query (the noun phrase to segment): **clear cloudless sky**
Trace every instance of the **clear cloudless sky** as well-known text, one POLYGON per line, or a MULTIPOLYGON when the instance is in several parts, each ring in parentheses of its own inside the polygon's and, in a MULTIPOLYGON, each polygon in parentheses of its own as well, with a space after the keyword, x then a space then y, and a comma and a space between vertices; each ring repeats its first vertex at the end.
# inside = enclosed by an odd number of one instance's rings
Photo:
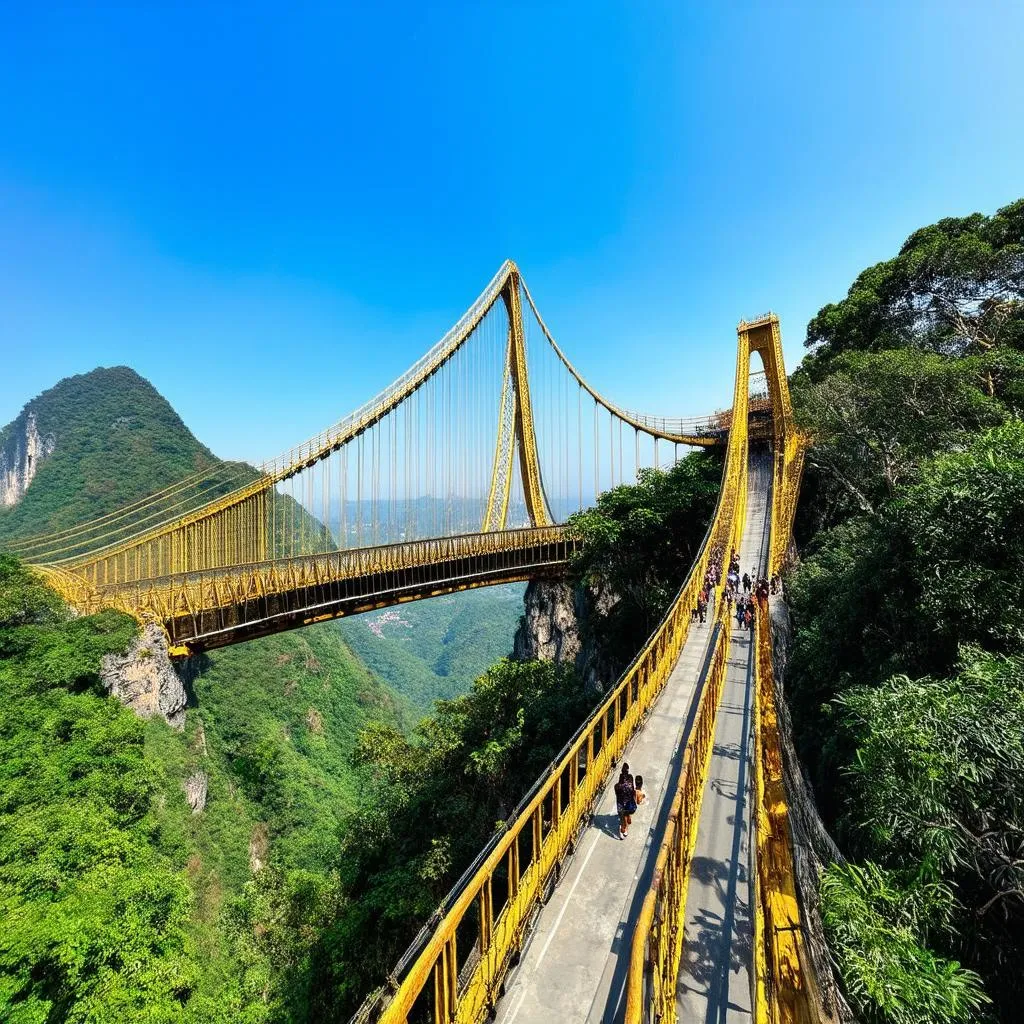
POLYGON ((61 377, 103 365, 129 364, 154 383, 202 440, 223 457, 261 460, 327 426, 398 376, 461 314, 506 257, 517 260, 554 335, 593 384, 626 407, 662 414, 698 413, 728 402, 734 365, 735 323, 770 308, 780 313, 790 366, 800 358, 807 321, 823 303, 841 298, 861 268, 893 255, 910 231, 944 216, 993 211, 1024 194, 1024 4, 1013 2, 690 3, 686 2, 352 3, 20 3, 0 2, 0 425, 61 377))

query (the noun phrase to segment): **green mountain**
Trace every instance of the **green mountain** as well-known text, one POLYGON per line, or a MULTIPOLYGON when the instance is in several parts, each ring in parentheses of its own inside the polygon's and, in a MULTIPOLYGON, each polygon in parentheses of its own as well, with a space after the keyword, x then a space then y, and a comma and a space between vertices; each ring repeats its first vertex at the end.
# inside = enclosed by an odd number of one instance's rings
POLYGON ((65 528, 106 513, 156 491, 192 473, 212 468, 220 461, 194 437, 170 405, 151 384, 128 367, 112 367, 66 378, 28 403, 16 419, 0 431, 0 468, 15 465, 28 433, 35 433, 47 454, 38 460, 36 471, 23 495, 13 504, 0 509, 0 539, 65 528))
POLYGON ((513 584, 443 596, 338 621, 337 628, 364 664, 408 700, 417 714, 429 714, 436 699, 451 699, 468 691, 474 680, 511 651, 513 635, 523 610, 524 584, 513 584))

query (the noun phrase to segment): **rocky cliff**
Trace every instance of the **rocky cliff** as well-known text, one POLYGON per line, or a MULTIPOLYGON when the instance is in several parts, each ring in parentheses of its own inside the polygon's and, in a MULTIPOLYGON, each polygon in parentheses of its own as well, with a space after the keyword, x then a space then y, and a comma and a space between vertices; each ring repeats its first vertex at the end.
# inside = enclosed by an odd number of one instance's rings
POLYGON ((8 507, 18 504, 38 470, 42 461, 55 451, 56 441, 52 434, 43 436, 40 432, 36 415, 31 410, 23 413, 7 430, 3 445, 0 449, 0 506, 8 507))
POLYGON ((614 595, 580 588, 564 581, 536 580, 528 584, 524 597, 524 612, 513 641, 513 657, 522 660, 536 659, 564 663, 572 663, 587 685, 596 692, 603 692, 617 679, 623 667, 611 663, 594 638, 599 635, 601 619, 618 600, 614 595))
POLYGON ((180 730, 184 727, 187 698, 183 677, 171 662, 168 654, 166 638, 158 625, 148 625, 122 655, 105 655, 101 670, 101 680, 111 695, 115 696, 140 717, 147 718, 159 714, 173 727, 180 730))

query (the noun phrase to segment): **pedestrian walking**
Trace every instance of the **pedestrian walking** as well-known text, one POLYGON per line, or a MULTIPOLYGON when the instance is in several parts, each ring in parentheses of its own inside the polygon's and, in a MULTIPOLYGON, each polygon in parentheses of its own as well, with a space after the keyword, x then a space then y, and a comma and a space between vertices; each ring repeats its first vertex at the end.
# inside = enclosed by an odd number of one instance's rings
POLYGON ((633 776, 629 772, 629 765, 624 762, 622 766, 618 783, 614 786, 617 810, 619 818, 619 838, 624 840, 628 834, 628 829, 637 806, 633 776))
POLYGON ((634 785, 634 796, 637 807, 638 807, 646 800, 647 795, 643 788, 643 777, 639 774, 635 776, 634 785))

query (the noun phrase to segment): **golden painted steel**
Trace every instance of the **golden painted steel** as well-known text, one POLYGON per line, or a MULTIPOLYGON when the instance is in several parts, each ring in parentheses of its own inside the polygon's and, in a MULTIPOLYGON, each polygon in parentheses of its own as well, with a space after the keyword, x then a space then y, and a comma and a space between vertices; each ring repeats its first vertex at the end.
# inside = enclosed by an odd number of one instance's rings
MULTIPOLYGON (((421 360, 383 392, 339 423, 262 466, 257 477, 212 500, 203 497, 203 477, 192 476, 180 502, 173 502, 176 484, 143 501, 65 532, 17 542, 24 558, 35 564, 58 565, 81 576, 92 586, 106 586, 144 578, 265 560, 272 555, 267 542, 273 528, 268 520, 268 496, 278 484, 321 461, 380 422, 445 366, 467 341, 499 298, 506 304, 510 320, 509 366, 515 400, 512 412, 527 507, 534 526, 550 522, 540 472, 527 375, 521 292, 536 315, 536 308, 514 262, 507 261, 463 317, 421 360)), ((573 376, 597 402, 627 423, 655 437, 693 445, 720 444, 725 433, 712 417, 676 421, 626 412, 611 404, 589 386, 567 360, 537 315, 548 341, 573 376)), ((485 524, 489 528, 504 520, 502 510, 507 510, 506 491, 511 479, 510 464, 503 453, 495 461, 495 471, 485 524)), ((230 471, 237 477, 245 468, 230 471)), ((209 480, 226 471, 222 467, 209 480)))
MULTIPOLYGON (((703 792, 717 721, 718 708, 723 685, 729 633, 725 600, 718 598, 719 637, 725 637, 717 649, 699 698, 697 717, 685 746, 679 784, 670 810, 670 824, 659 851, 654 877, 631 938, 631 951, 626 991, 625 1024, 638 1024, 642 1021, 673 1022, 677 1019, 675 992, 684 941, 685 907, 703 792)), ((751 350, 750 335, 740 327, 738 335, 732 426, 729 435, 723 486, 732 492, 733 511, 719 541, 726 557, 739 548, 747 505, 749 371, 751 350)))
POLYGON ((675 1021, 676 986, 683 952, 687 894, 690 880, 690 867, 696 843, 701 804, 711 758, 718 709, 724 684, 731 634, 727 604, 723 599, 719 604, 716 644, 707 675, 700 692, 697 711, 684 753, 679 783, 671 807, 665 834, 657 855, 652 885, 645 897, 634 933, 627 979, 625 1020, 628 1024, 642 1020, 675 1021))
POLYGON ((805 943, 800 905, 798 901, 774 689, 771 634, 769 616, 758 615, 756 625, 755 689, 754 706, 754 790, 756 849, 756 869, 754 883, 754 1019, 757 1024, 818 1024, 829 1019, 822 1006, 805 943))
POLYGON ((483 531, 504 529, 511 490, 513 450, 518 449, 525 501, 531 525, 544 526, 552 522, 543 493, 527 368, 525 337, 520 291, 521 278, 517 269, 512 268, 501 294, 508 313, 509 326, 498 429, 490 488, 482 526, 483 531))
MULTIPOLYGON (((146 621, 158 621, 165 627, 174 655, 181 656, 264 634, 431 595, 560 573, 575 547, 575 541, 561 525, 441 538, 269 560, 230 568, 198 571, 83 589, 76 593, 76 606, 87 614, 105 606, 121 609, 146 621)), ((81 585, 80 577, 70 576, 72 581, 81 585)))

